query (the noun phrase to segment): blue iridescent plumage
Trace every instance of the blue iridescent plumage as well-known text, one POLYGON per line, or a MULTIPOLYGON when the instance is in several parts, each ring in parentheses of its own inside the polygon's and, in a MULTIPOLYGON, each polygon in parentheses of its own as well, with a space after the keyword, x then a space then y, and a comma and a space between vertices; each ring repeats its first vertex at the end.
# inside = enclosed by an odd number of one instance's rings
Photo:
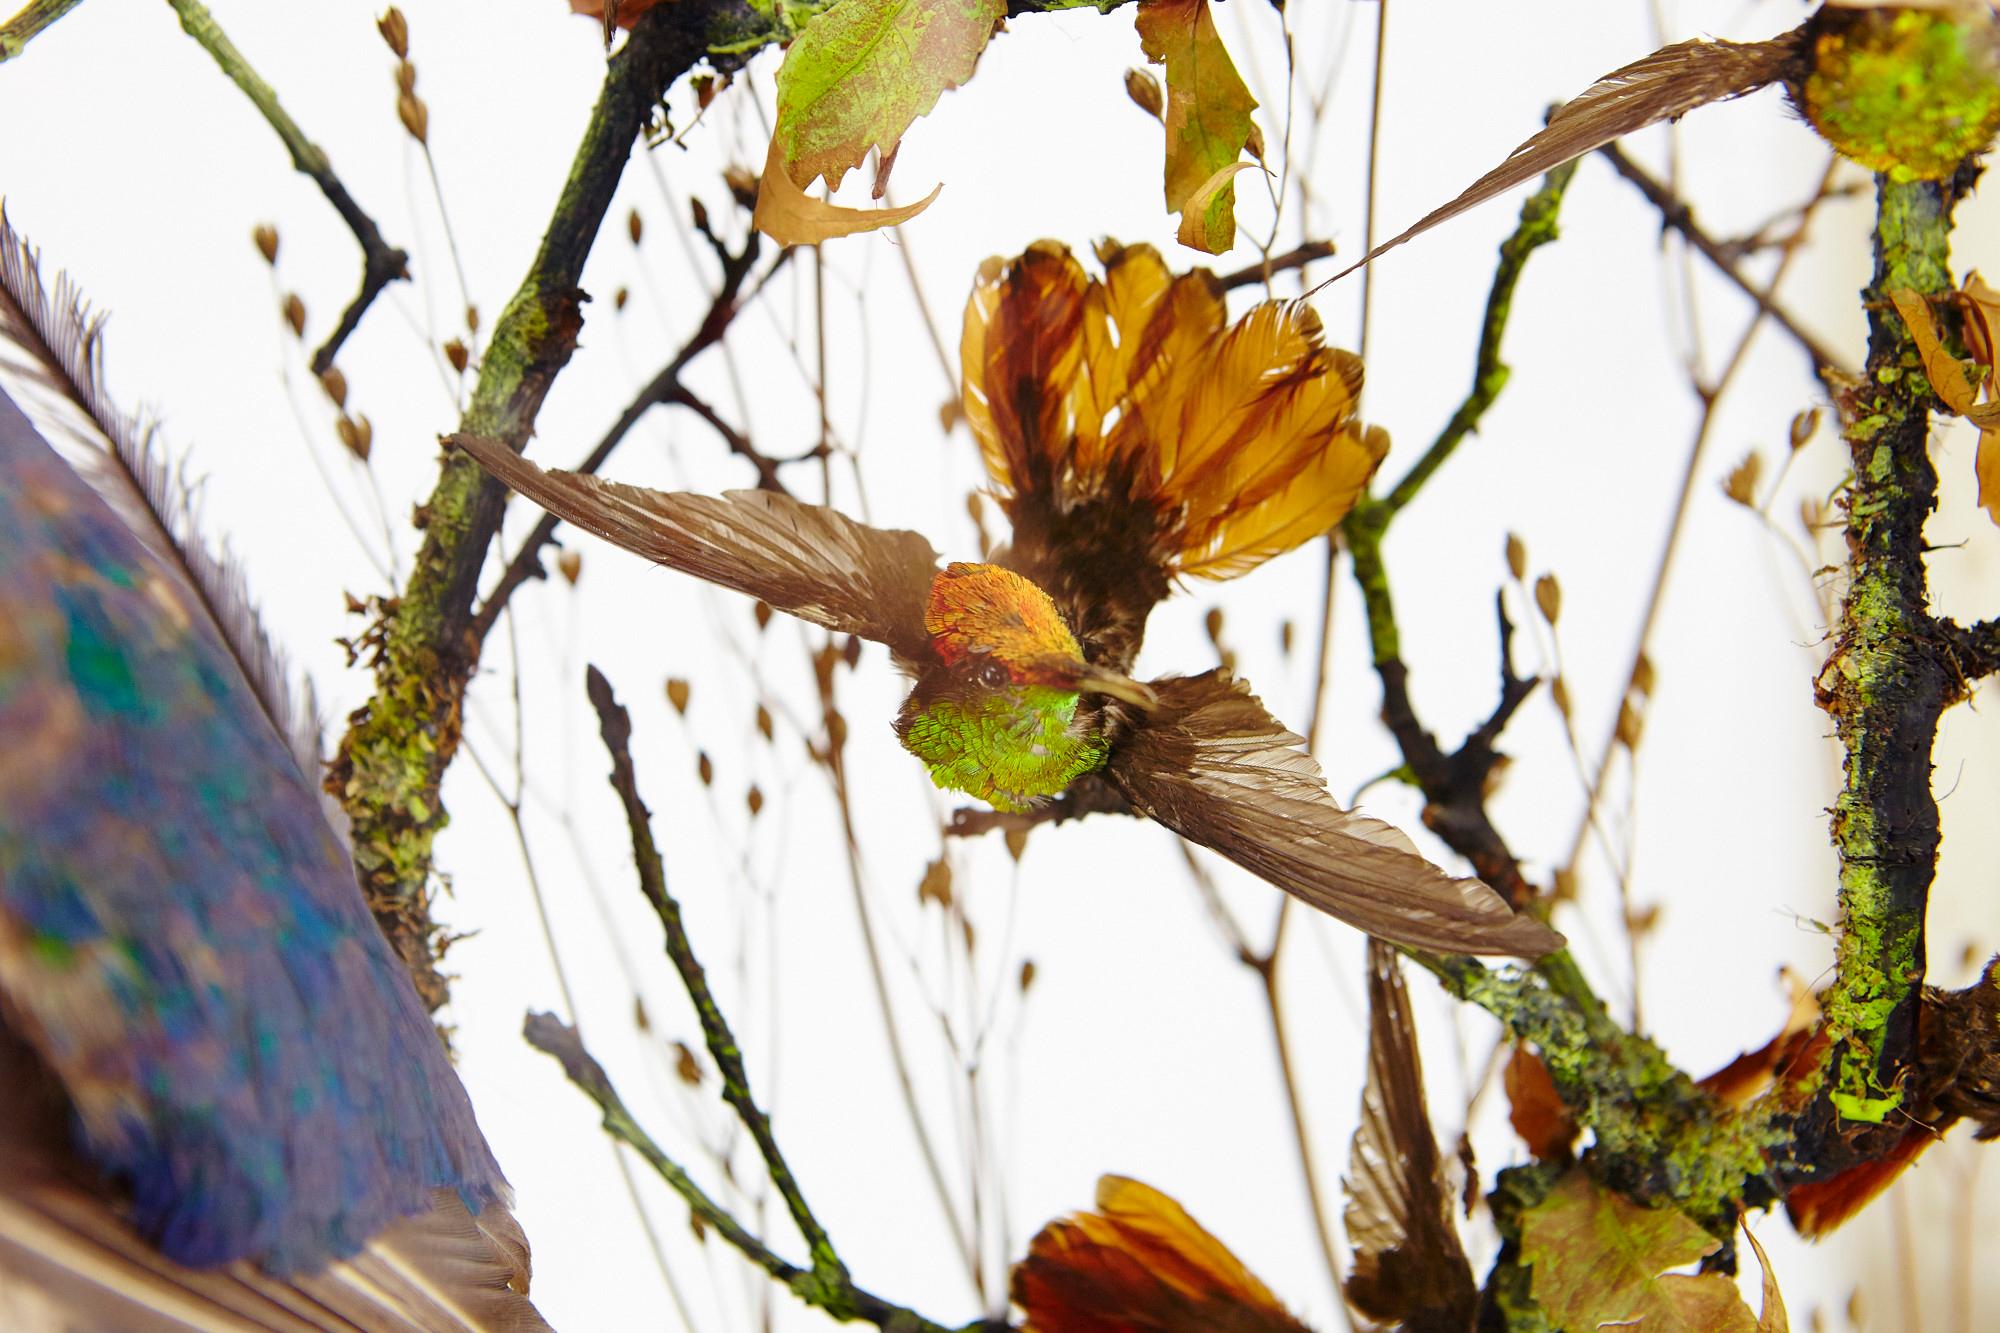
POLYGON ((309 1270, 354 1252, 388 1224, 430 1207, 433 1188, 454 1190, 474 1212, 506 1198, 506 1186, 422 1004, 365 907, 345 847, 192 586, 148 548, 0 393, 0 1023, 23 1036, 66 1093, 83 1153, 130 1192, 132 1219, 173 1260, 199 1267, 247 1257, 276 1273, 309 1270))

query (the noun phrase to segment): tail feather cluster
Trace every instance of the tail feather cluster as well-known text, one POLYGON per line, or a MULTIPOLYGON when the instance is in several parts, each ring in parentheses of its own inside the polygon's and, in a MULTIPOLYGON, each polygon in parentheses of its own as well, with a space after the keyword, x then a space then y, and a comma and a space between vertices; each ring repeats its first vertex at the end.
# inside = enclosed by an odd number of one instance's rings
POLYGON ((967 414, 991 473, 1013 512, 1030 505, 1065 512, 1099 501, 1143 504, 1154 513, 1148 555, 1169 576, 1229 578, 1327 531, 1351 508, 1388 447, 1385 435, 1354 420, 1363 371, 1357 356, 1324 346, 1318 317, 1301 303, 1265 303, 1229 326, 1221 287, 1206 270, 1174 276, 1151 246, 1099 246, 1106 277, 1093 282, 1066 247, 1042 241, 1011 262, 984 265, 967 308, 962 348, 967 414))

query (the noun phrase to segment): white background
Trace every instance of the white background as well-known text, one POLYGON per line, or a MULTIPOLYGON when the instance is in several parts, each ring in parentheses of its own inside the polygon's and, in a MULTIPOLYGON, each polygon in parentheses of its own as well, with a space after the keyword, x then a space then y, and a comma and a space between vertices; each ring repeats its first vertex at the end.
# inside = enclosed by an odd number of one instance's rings
MULTIPOLYGON (((393 67, 366 6, 217 2, 215 14, 412 264, 339 359, 374 434, 373 479, 343 457, 305 361, 350 297, 360 267, 353 241, 246 102, 158 3, 90 0, 0 71, 0 188, 13 223, 111 312, 112 386, 127 404, 152 404, 204 483, 207 524, 243 558, 272 625, 341 717, 370 686, 331 640, 359 630, 341 596, 385 591, 382 498, 401 569, 458 393, 435 355, 462 303, 426 172, 394 116, 393 67), (304 348, 282 329, 278 292, 298 291, 310 312, 304 348), (248 236, 260 220, 282 232, 275 287, 248 236)), ((528 846, 587 1039, 661 1143, 794 1257, 785 1219, 727 1190, 712 1153, 732 1132, 713 1087, 682 1089, 666 1041, 699 1037, 639 894, 580 677, 596 661, 635 711, 637 759, 673 883, 793 1165, 858 1281, 948 1323, 980 1312, 913 1150, 861 950, 834 801, 803 746, 817 719, 803 629, 781 618, 760 639, 743 602, 565 533, 584 558, 581 585, 532 584, 492 640, 468 709, 471 747, 511 784, 516 653, 522 678, 528 846), (772 746, 751 728, 760 688, 778 717, 772 746), (686 719, 667 708, 666 677, 692 682, 686 719), (742 796, 755 781, 769 802, 753 823, 742 796)), ((1038 832, 1017 872, 997 842, 953 846, 956 891, 977 929, 976 978, 947 963, 946 926, 914 893, 947 808, 887 729, 902 687, 874 648, 842 683, 863 870, 913 1071, 961 1211, 967 1207, 965 1084, 936 1014, 979 1047, 985 1122, 1004 1170, 985 1173, 989 1286, 1042 1220, 1088 1202, 1099 1171, 1131 1173, 1175 1194, 1316 1328, 1342 1322, 1310 1226, 1259 984, 1229 954, 1167 834, 1126 820, 1038 832), (1025 957, 1038 975, 1024 1003, 1011 982, 1025 957)), ((1718 484, 1751 447, 1777 462, 1792 414, 1822 400, 1799 350, 1767 328, 1715 421, 1652 653, 1660 679, 1633 790, 1616 780, 1604 819, 1631 852, 1633 900, 1662 910, 1641 958, 1645 1027, 1699 1074, 1775 1033, 1787 1009, 1778 973, 1825 974, 1835 868, 1826 826, 1840 758, 1811 696, 1823 625, 1805 568, 1718 484)), ((1638 195, 1595 159, 1577 173, 1556 243, 1530 262, 1507 343, 1515 376, 1482 428, 1398 525, 1388 549, 1419 712, 1449 742, 1491 706, 1503 533, 1562 580, 1561 650, 1587 765, 1611 723, 1697 421, 1681 260, 1638 195)), ((520 1198, 542 1309, 564 1329, 672 1328, 678 1317, 588 1104, 517 1036, 523 1011, 563 1005, 512 825, 471 761, 449 779, 442 869, 461 1069, 520 1198)), ((1159 128, 1128 103, 1120 74, 1140 59, 1129 10, 1018 19, 903 147, 897 197, 946 188, 902 237, 954 362, 959 308, 976 262, 1039 238, 1153 240, 1184 264, 1159 201, 1159 128)), ((552 0, 406 5, 446 205, 486 329, 525 272, 603 72, 595 27, 552 0)), ((1462 187, 1538 126, 1544 107, 1658 44, 1643 4, 1450 2, 1391 9, 1378 218, 1392 231, 1462 187)), ((744 231, 719 169, 760 164, 775 54, 763 55, 684 140, 633 163, 589 266, 583 346, 545 405, 531 453, 549 466, 574 462, 695 325, 715 268, 676 225, 692 192, 732 238, 744 231)), ((835 467, 836 501, 970 555, 964 495, 982 480, 969 438, 937 428, 948 386, 888 235, 828 247, 825 316, 831 426, 860 467, 835 467)), ((1908 1187, 1818 1248, 1761 1219, 1796 1326, 1969 1329, 2000 1312, 1989 1264, 1971 1263, 1980 1154, 1962 1140, 1928 1154, 1908 1187)), ((1463 396, 1494 252, 1518 205, 1507 199, 1432 234, 1377 266, 1365 411, 1398 441, 1383 477, 1399 476, 1463 396)), ((1317 200, 1304 233, 1293 195, 1278 249, 1309 233, 1358 252, 1374 6, 1295 0, 1301 130, 1291 146, 1317 200), (1303 93, 1332 74, 1334 94, 1309 165, 1303 93)), ((1200 616, 1220 602, 1241 668, 1278 714, 1304 726, 1321 584, 1317 547, 1224 588, 1201 585, 1157 614, 1141 668, 1195 670, 1213 663, 1200 616)), ((1363 1023, 1358 935, 1299 916, 1282 980, 1308 1118, 1332 1214, 1360 1091, 1363 1023)), ((1678 131, 1682 189, 1714 235, 1745 234, 1809 195, 1826 160, 1820 144, 1771 92, 1692 115, 1678 131)), ((1963 985, 1991 946, 1995 726, 1965 707, 1947 717, 1935 757, 1946 835, 1931 921, 1932 979, 1963 985)), ((729 338, 742 396, 713 352, 689 379, 772 455, 799 453, 817 440, 812 263, 794 262, 729 338)), ((1492 808, 1536 878, 1566 858, 1582 805, 1575 764, 1544 691, 1506 734, 1516 761, 1492 808)), ((681 1204, 646 1180, 640 1190, 695 1328, 816 1327, 823 1322, 689 1232, 681 1204)), ((1971 433, 1937 433, 1943 500, 1929 529, 1939 609, 1970 620, 1996 612, 2000 540, 1973 503, 1971 433)), ((1858 363, 1869 207, 1865 192, 1822 209, 1783 298, 1821 338, 1858 363)), ((1344 568, 1320 757, 1342 798, 1395 762, 1344 568)), ((607 469, 622 479, 702 489, 748 484, 750 471, 685 411, 655 409, 607 469)), ((1439 1129, 1450 1143, 1494 1028, 1413 978, 1439 1129)), ((1631 1002, 1613 878, 1596 856, 1561 924, 1615 1011, 1631 1002)), ((1240 0, 1219 9, 1277 161, 1286 86, 1276 10, 1240 0)), ((1786 2, 1666 5, 1665 36, 1767 37, 1806 12, 1786 2)), ((1825 426, 1791 470, 1772 515, 1795 538, 1799 500, 1832 493, 1845 457, 1825 426)), ((1695 263, 1700 344, 1712 369, 1741 335, 1748 304, 1695 263)), ((1958 263, 2000 268, 1990 191, 1961 209, 1958 263)), ((1474 1125, 1483 1172, 1520 1158, 1495 1088, 1474 1125)), ((1261 944, 1277 895, 1222 867, 1226 901, 1261 944)), ((1352 279, 1317 299, 1333 339, 1354 345, 1360 286, 1352 279)), ((1380 784, 1366 806, 1415 830, 1415 799, 1380 784)), ((1270 230, 1269 198, 1241 176, 1246 233, 1270 230)), ((1547 669, 1547 635, 1523 631, 1522 670, 1547 669)), ((1669 140, 1654 130, 1635 151, 1664 171, 1669 140)), ((786 475, 816 495, 817 468, 786 475)))

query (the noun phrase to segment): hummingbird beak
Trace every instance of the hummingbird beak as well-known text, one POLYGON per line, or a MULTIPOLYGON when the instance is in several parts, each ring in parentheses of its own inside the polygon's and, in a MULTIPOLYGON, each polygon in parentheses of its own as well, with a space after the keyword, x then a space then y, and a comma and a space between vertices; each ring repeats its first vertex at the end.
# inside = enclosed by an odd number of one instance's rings
POLYGON ((1118 699, 1149 711, 1157 705, 1157 695, 1150 687, 1119 672, 1097 666, 1073 657, 1052 657, 1036 662, 1031 669, 1034 676, 1043 682, 1084 693, 1098 694, 1118 699))

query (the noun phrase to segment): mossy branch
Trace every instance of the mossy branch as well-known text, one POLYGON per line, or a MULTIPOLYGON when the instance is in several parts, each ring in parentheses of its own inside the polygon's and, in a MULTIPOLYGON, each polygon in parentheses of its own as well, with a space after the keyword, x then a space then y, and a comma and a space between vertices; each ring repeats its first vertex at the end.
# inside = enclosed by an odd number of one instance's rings
POLYGON ((1930 389, 1910 334, 1886 298, 1895 289, 1933 294, 1948 289, 1950 216, 1961 187, 1951 182, 1900 182, 1878 177, 1874 278, 1865 293, 1871 335, 1864 377, 1834 386, 1852 470, 1844 495, 1849 580, 1830 657, 1817 680, 1818 701, 1831 717, 1845 754, 1844 785, 1833 807, 1832 834, 1840 857, 1840 932, 1836 979, 1822 1001, 1829 1026, 1837 1038, 1824 1097, 1834 1115, 1817 1126, 1836 1139, 1845 1134, 1841 1121, 1878 1124, 1903 1101, 1903 1078, 1915 1054, 1925 958, 1924 922, 1939 840, 1939 814, 1931 786, 1931 751, 1940 715, 1959 692, 1956 644, 1930 616, 1923 528, 1934 505, 1937 479, 1928 451, 1930 389))
MULTIPOLYGON (((459 747, 462 694, 479 655, 469 630, 477 577, 503 513, 504 492, 469 457, 451 452, 442 460, 438 482, 418 515, 425 535, 407 583, 368 634, 376 675, 374 696, 351 718, 327 781, 350 815, 357 866, 378 920, 411 969, 420 993, 433 1009, 445 1002, 446 986, 436 967, 437 931, 429 912, 432 842, 447 818, 437 796, 442 776, 459 747)), ((460 431, 525 444, 550 385, 573 351, 582 320, 580 274, 635 143, 666 88, 698 62, 716 38, 769 22, 739 0, 694 0, 650 10, 607 65, 604 83, 530 270, 496 322, 460 431)))
POLYGON ((0 26, 0 64, 21 54, 28 42, 79 4, 82 0, 34 0, 0 26))
POLYGON ((650 812, 640 795, 630 749, 630 715, 616 699, 605 676, 593 665, 588 668, 586 678, 589 699, 598 715, 601 735, 612 760, 611 784, 622 802, 629 827, 640 888, 664 926, 666 949, 697 1012, 707 1046, 719 1069, 723 1096, 747 1128, 812 1255, 814 1276, 829 1289, 848 1282, 848 1275, 829 1238, 807 1204, 802 1191, 776 1141, 768 1116, 757 1106, 751 1092, 741 1050, 706 981, 705 972, 694 951, 677 902, 667 887, 663 861, 650 829, 650 812))
MULTIPOLYGON (((1537 1046, 1560 1094, 1596 1139, 1596 1168, 1605 1180, 1635 1197, 1667 1200, 1719 1230, 1727 1227, 1746 1195, 1772 1196, 1754 1184, 1767 1173, 1763 1152, 1773 1135, 1762 1121, 1732 1119, 1647 1039, 1627 1032, 1611 1018, 1566 950, 1525 969, 1491 969, 1471 958, 1410 953, 1457 998, 1479 1005, 1500 1020, 1512 1038, 1537 1046)), ((1454 751, 1446 752, 1415 716, 1381 544, 1390 523, 1478 424, 1507 381, 1500 350, 1516 286, 1528 254, 1555 237, 1557 216, 1569 168, 1551 175, 1524 206, 1516 232, 1503 244, 1486 310, 1472 388, 1439 437, 1388 497, 1360 504, 1343 527, 1367 608, 1374 661, 1384 689, 1383 716, 1427 802, 1424 821, 1508 900, 1522 906, 1531 898, 1514 857, 1485 810, 1485 780, 1499 757, 1494 747, 1501 730, 1536 682, 1516 676, 1510 661, 1512 626, 1500 610, 1500 692, 1493 714, 1454 751)))
POLYGON ((202 46, 253 104, 282 141, 296 169, 313 180, 355 236, 363 251, 364 269, 359 293, 344 311, 336 327, 314 355, 311 366, 316 374, 324 374, 333 364, 339 350, 381 290, 393 281, 408 278, 407 253, 387 243, 373 219, 359 206, 333 171, 325 153, 311 141, 283 108, 274 89, 260 77, 199 0, 168 0, 186 32, 202 46))

